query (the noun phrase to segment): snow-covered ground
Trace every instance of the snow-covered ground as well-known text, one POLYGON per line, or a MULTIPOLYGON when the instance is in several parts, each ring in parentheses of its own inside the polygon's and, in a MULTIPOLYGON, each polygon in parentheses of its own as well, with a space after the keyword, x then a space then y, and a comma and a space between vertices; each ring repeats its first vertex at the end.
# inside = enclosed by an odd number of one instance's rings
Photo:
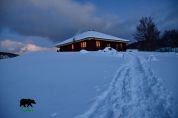
POLYGON ((177 71, 178 65, 178 55, 171 53, 135 52, 119 52, 111 51, 113 52, 104 51, 92 52, 80 51, 82 52, 65 53, 47 52, 29 53, 15 58, 0 60, 0 118, 10 118, 14 117, 21 118, 52 118, 112 118, 161 118, 178 117, 178 86, 176 85, 178 82, 178 75, 177 71), (22 112, 19 106, 19 100, 23 98, 30 98, 35 100, 37 104, 35 104, 32 112, 22 112))

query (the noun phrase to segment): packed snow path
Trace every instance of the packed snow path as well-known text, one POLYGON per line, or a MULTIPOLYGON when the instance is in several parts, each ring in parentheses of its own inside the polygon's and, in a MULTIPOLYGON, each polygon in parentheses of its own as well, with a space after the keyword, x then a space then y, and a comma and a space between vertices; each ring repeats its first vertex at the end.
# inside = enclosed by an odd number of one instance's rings
POLYGON ((161 83, 159 79, 155 76, 149 66, 149 64, 146 59, 136 54, 131 53, 129 54, 124 55, 125 60, 125 64, 121 67, 119 68, 108 89, 100 96, 99 96, 95 102, 88 111, 83 114, 76 117, 77 118, 168 118, 173 117, 172 115, 172 111, 171 100, 169 95, 167 91, 163 88, 161 83))

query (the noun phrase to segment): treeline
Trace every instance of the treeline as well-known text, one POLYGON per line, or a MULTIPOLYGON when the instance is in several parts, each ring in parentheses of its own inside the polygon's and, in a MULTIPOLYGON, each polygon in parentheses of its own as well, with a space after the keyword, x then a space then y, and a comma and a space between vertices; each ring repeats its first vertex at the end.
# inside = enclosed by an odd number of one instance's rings
POLYGON ((4 52, 0 51, 0 59, 10 58, 15 57, 20 55, 12 53, 6 52, 4 52))
POLYGON ((178 48, 178 29, 173 29, 164 31, 164 32, 160 37, 160 32, 157 27, 153 21, 151 17, 142 17, 139 22, 139 23, 136 28, 136 32, 133 35, 136 42, 133 43, 128 45, 128 48, 133 49, 137 49, 143 51, 153 51, 162 49, 166 48, 170 49, 174 48, 178 48))

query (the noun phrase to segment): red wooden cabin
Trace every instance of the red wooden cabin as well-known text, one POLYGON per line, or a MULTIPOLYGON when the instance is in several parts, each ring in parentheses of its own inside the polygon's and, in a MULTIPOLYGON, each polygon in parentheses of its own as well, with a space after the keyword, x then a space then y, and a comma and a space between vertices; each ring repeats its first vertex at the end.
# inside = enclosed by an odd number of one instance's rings
POLYGON ((87 50, 88 51, 95 51, 104 49, 106 47, 111 47, 119 51, 126 51, 126 45, 128 42, 128 40, 123 39, 113 36, 98 32, 94 31, 86 31, 88 32, 84 32, 77 35, 60 43, 59 43, 55 46, 60 49, 58 50, 62 52, 67 51, 79 51, 83 49, 87 50))

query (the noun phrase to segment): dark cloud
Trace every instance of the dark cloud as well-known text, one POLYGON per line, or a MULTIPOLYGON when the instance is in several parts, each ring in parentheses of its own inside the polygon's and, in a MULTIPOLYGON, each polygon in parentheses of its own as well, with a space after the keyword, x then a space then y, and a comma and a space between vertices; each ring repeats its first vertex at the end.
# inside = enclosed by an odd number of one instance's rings
POLYGON ((170 5, 164 7, 160 7, 156 9, 158 10, 153 11, 150 16, 152 16, 153 19, 157 25, 160 31, 161 29, 162 33, 163 31, 169 29, 173 29, 178 28, 178 14, 177 16, 178 10, 178 0, 176 4, 176 2, 171 2, 170 5))
MULTIPOLYGON (((115 35, 119 37, 128 39, 132 40, 132 35, 135 31, 135 28, 137 24, 139 19, 143 16, 153 16, 154 19, 157 25, 158 24, 160 28, 166 28, 175 26, 178 18, 177 11, 178 7, 175 6, 176 0, 170 0, 170 2, 166 2, 161 0, 159 0, 154 3, 154 0, 153 0, 148 4, 141 0, 137 3, 132 1, 129 5, 129 1, 125 2, 125 3, 121 1, 117 4, 122 6, 116 6, 112 9, 118 10, 118 13, 112 10, 112 14, 109 14, 113 7, 108 5, 106 1, 103 3, 104 7, 97 7, 96 1, 88 2, 85 0, 81 2, 81 0, 76 1, 72 0, 1 0, 0 9, 0 29, 6 28, 6 27, 22 35, 31 36, 35 36, 43 41, 44 37, 53 41, 58 42, 69 38, 77 33, 77 32, 89 29, 94 29, 98 31, 115 35), (101 11, 103 9, 108 10, 108 12, 101 11), (166 3, 162 5, 163 1, 166 3), (169 4, 165 7, 167 3, 169 4)), ((102 1, 99 2, 102 3, 102 1)))
POLYGON ((176 10, 175 8, 174 8, 167 10, 165 17, 161 20, 160 24, 165 24, 160 28, 165 30, 167 29, 176 28, 178 29, 178 14, 177 16, 178 10, 178 5, 176 10))
POLYGON ((53 46, 53 44, 51 40, 48 39, 50 38, 38 36, 32 36, 28 35, 30 36, 23 35, 9 29, 6 28, 2 30, 0 34, 0 41, 6 40, 10 40, 19 42, 24 43, 32 43, 40 46, 49 47, 53 46))
POLYGON ((87 3, 81 4, 77 2, 70 0, 52 0, 54 1, 48 0, 15 0, 11 3, 10 0, 4 0, 4 1, 1 8, 1 19, 0 26, 3 27, 8 27, 22 34, 29 35, 39 35, 44 37, 48 37, 54 40, 63 40, 71 35, 78 30, 88 28, 102 29, 106 27, 109 22, 106 18, 99 17, 95 16, 95 10, 96 10, 95 6, 90 3, 87 3))

